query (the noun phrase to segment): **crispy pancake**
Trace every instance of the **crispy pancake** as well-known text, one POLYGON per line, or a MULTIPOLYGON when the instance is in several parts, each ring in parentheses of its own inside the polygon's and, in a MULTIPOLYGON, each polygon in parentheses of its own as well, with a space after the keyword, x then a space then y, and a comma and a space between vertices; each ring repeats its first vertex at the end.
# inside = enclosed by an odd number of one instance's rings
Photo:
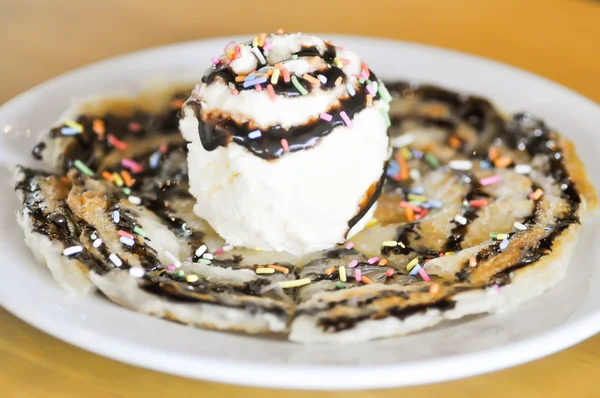
POLYGON ((16 168, 16 189, 23 206, 18 215, 29 245, 61 285, 74 292, 89 292, 97 288, 112 301, 137 311, 203 327, 224 330, 289 333, 289 339, 301 342, 338 341, 360 341, 414 332, 447 319, 457 319, 466 315, 507 310, 545 291, 563 278, 583 219, 597 208, 597 199, 571 143, 526 112, 505 118, 486 100, 433 87, 398 82, 387 85, 392 93, 390 138, 393 151, 374 221, 348 244, 300 258, 284 253, 273 253, 230 247, 191 211, 195 201, 188 191, 184 143, 177 131, 177 111, 184 94, 175 97, 166 113, 156 115, 141 111, 95 115, 86 114, 53 129, 33 153, 54 169, 53 173, 16 168))

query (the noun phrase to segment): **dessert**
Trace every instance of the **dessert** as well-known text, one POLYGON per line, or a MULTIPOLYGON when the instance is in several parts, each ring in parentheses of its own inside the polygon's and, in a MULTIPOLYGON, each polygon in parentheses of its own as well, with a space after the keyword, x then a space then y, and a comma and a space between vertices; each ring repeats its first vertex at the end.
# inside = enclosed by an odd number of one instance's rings
POLYGON ((388 155, 387 116, 389 92, 357 54, 325 42, 319 38, 301 34, 261 35, 253 42, 227 45, 224 55, 213 59, 213 63, 182 109, 181 132, 189 144, 188 158, 191 192, 197 201, 194 211, 205 220, 231 245, 291 253, 298 256, 332 247, 360 231, 372 217, 383 182, 388 155))
MULTIPOLYGON (((334 130, 298 151, 259 153, 259 149, 275 146, 253 146, 255 141, 239 144, 230 129, 212 151, 204 149, 198 125, 204 104, 210 104, 202 90, 212 89, 208 83, 190 96, 178 93, 162 113, 135 110, 113 113, 110 106, 98 113, 84 111, 74 120, 66 120, 52 130, 34 150, 34 155, 52 168, 52 172, 15 168, 16 191, 22 205, 17 215, 29 246, 63 287, 78 294, 98 290, 115 303, 143 313, 212 329, 281 334, 296 342, 354 342, 412 333, 448 319, 509 310, 549 289, 564 277, 582 223, 599 208, 595 192, 570 141, 527 112, 504 117, 485 99, 413 82, 387 82, 391 123, 383 147, 392 146, 391 155, 373 159, 379 168, 385 166, 383 184, 368 195, 378 198, 363 229, 337 244, 307 253, 315 242, 310 237, 300 242, 262 238, 260 250, 223 239, 213 225, 197 215, 197 197, 211 207, 210 198, 201 199, 201 163, 214 154, 217 165, 239 153, 244 162, 279 162, 313 152, 339 133, 351 133, 350 129, 334 130), (183 105, 181 125, 185 139, 177 132, 178 110, 183 105)), ((329 183, 344 195, 349 191, 335 179, 329 183)), ((250 175, 244 188, 260 184, 250 175)), ((319 202, 328 209, 337 205, 319 202)), ((318 190, 309 194, 322 199, 318 190)))

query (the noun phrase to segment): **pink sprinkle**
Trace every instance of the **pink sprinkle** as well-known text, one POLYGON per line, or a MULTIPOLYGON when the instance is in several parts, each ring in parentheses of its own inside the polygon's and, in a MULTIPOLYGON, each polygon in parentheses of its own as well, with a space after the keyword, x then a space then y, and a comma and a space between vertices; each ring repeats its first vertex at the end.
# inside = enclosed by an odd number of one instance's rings
POLYGON ((216 251, 215 250, 214 255, 218 255, 222 254, 226 252, 224 249, 220 249, 216 251))
POLYGON ((357 260, 353 260, 348 264, 348 268, 353 268, 357 266, 358 265, 358 261, 357 260))
POLYGON ((368 264, 372 264, 371 265, 379 262, 380 260, 380 258, 378 257, 372 257, 367 260, 368 264))
POLYGON ((239 45, 236 45, 234 48, 234 54, 236 59, 240 57, 241 53, 241 51, 239 45))
POLYGON ((494 284, 492 287, 499 293, 501 292, 501 289, 499 285, 498 284, 494 284))
POLYGON ((161 144, 161 145, 159 149, 162 154, 165 154, 166 153, 168 149, 168 145, 165 143, 161 144))
POLYGON ((290 81, 290 74, 286 67, 281 70, 283 76, 284 82, 289 83, 290 81))
POLYGON ((353 249, 354 247, 354 243, 352 242, 348 242, 346 246, 344 247, 348 250, 353 249))
POLYGON ((121 230, 120 229, 117 233, 118 236, 123 236, 133 240, 134 238, 135 237, 131 234, 125 231, 121 230))
POLYGON ((345 111, 341 111, 340 114, 341 117, 344 122, 348 127, 352 128, 353 126, 352 122, 345 111))
POLYGON ((130 122, 128 126, 128 129, 131 131, 136 132, 140 130, 141 130, 141 125, 139 123, 135 122, 130 122))
POLYGON ((289 146, 288 141, 284 138, 282 139, 281 140, 281 145, 283 149, 284 152, 288 152, 289 150, 289 146))
POLYGON ((501 175, 496 175, 488 177, 482 179, 479 181, 481 186, 486 186, 494 184, 500 182, 502 178, 501 175))
POLYGON ((354 272, 355 279, 357 283, 362 281, 362 273, 360 269, 356 269, 354 272))
POLYGON ((263 51, 268 51, 272 46, 272 42, 268 41, 267 40, 263 46, 263 51))
POLYGON ((370 96, 375 97, 375 93, 372 87, 370 86, 372 85, 367 85, 365 86, 370 96))
POLYGON ((391 277, 394 273, 394 269, 390 268, 387 270, 386 270, 385 274, 387 277, 391 277))
POLYGON ((223 52, 227 52, 228 48, 233 45, 235 44, 235 40, 231 40, 231 41, 227 43, 223 50, 223 52))
POLYGON ((342 64, 343 65, 348 65, 350 64, 350 60, 343 58, 341 58, 340 61, 342 64))
POLYGON ((366 80, 368 79, 368 74, 366 70, 364 69, 362 69, 360 73, 360 77, 366 80))
POLYGON ((170 264, 166 266, 167 270, 174 270, 176 268, 174 264, 170 264))
POLYGON ((362 62, 361 65, 361 75, 362 75, 364 71, 365 76, 366 75, 365 79, 368 79, 370 76, 370 72, 368 67, 366 63, 364 62, 362 62))
POLYGON ((332 120, 333 116, 331 114, 327 113, 321 113, 320 118, 323 120, 328 121, 328 122, 332 120))
POLYGON ((234 89, 231 90, 231 94, 234 95, 238 95, 239 93, 239 91, 238 90, 234 88, 234 89))
POLYGON ((117 149, 122 151, 126 149, 127 149, 127 143, 118 139, 114 136, 111 134, 109 134, 107 138, 110 144, 114 146, 117 149))
POLYGON ((123 159, 121 163, 123 167, 125 167, 129 169, 133 172, 135 173, 139 173, 143 171, 143 167, 138 163, 130 159, 123 159))
POLYGON ((220 62, 220 60, 218 58, 214 57, 212 57, 211 60, 215 65, 219 64, 220 62))
POLYGON ((255 90, 258 92, 262 91, 262 86, 258 84, 255 85, 255 90))
POLYGON ((276 96, 272 85, 270 84, 268 84, 267 87, 267 91, 269 96, 272 101, 274 101, 276 100, 276 96))
POLYGON ((424 269, 425 268, 420 268, 418 272, 424 281, 429 282, 431 281, 430 277, 424 269))

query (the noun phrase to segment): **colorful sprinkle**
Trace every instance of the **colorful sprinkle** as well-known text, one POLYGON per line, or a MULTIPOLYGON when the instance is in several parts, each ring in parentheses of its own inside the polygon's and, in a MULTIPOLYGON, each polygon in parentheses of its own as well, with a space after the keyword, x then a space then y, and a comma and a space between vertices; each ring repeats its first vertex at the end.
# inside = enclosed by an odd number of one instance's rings
POLYGON ((248 134, 248 138, 253 139, 259 138, 263 135, 262 134, 260 130, 255 130, 249 133, 248 134))
POLYGON ((197 275, 191 274, 193 275, 187 275, 185 278, 187 282, 191 283, 195 282, 199 280, 199 277, 197 275))
POLYGON ((454 218, 454 221, 459 224, 462 225, 466 225, 468 221, 464 216, 460 215, 456 215, 454 218))
POLYGON ((486 199, 479 199, 475 200, 470 200, 469 203, 470 206, 475 208, 484 207, 488 205, 489 203, 490 202, 486 199))
POLYGON ((175 265, 173 264, 169 264, 166 266, 167 270, 171 271, 175 269, 175 265))
POLYGON ((407 271, 411 271, 414 267, 418 265, 419 260, 418 258, 414 258, 407 264, 406 269, 407 271))
POLYGON ((145 274, 145 269, 139 266, 132 266, 128 271, 130 275, 136 278, 142 278, 145 274))
POLYGON ((435 168, 439 167, 440 164, 439 161, 436 156, 429 152, 425 154, 425 161, 431 166, 435 168))
POLYGON ((341 76, 339 77, 335 80, 334 85, 337 87, 342 83, 343 79, 341 76))
POLYGON ((487 186, 495 184, 501 181, 502 179, 503 178, 499 175, 492 175, 494 176, 487 177, 480 180, 480 185, 483 186, 487 186))
POLYGON ((122 260, 115 254, 113 253, 109 255, 109 259, 115 266, 120 267, 124 264, 123 263, 122 260))
POLYGON ((210 260, 213 260, 214 259, 214 255, 210 253, 204 253, 202 256, 202 258, 210 260))
POLYGON ((529 195, 529 198, 533 200, 539 200, 542 196, 544 192, 541 188, 538 188, 538 189, 529 195))
POLYGON ((114 147, 119 150, 123 151, 127 149, 128 146, 126 142, 120 140, 111 134, 109 134, 107 138, 109 143, 114 147))
POLYGON ((164 253, 165 257, 167 257, 171 263, 173 263, 177 269, 178 268, 182 266, 181 262, 170 252, 165 250, 164 253))
POLYGON ((354 248, 354 242, 348 242, 345 247, 348 250, 350 250, 354 248))
POLYGON ((118 210, 114 210, 112 214, 113 220, 113 222, 118 224, 120 221, 120 214, 118 210))
POLYGON ((469 260, 469 266, 472 267, 476 267, 477 265, 477 261, 475 257, 470 257, 469 260))
POLYGON ((284 138, 282 138, 280 142, 283 150, 285 152, 289 152, 289 146, 288 141, 284 138))
POLYGON ((302 286, 310 284, 312 282, 310 278, 301 278, 303 279, 299 279, 290 281, 282 281, 278 282, 278 283, 281 287, 285 289, 288 288, 293 288, 302 286))
POLYGON ((100 140, 104 140, 105 129, 105 125, 103 120, 99 119, 95 119, 93 122, 92 126, 92 130, 98 135, 100 140))
POLYGON ((268 268, 271 268, 279 272, 282 272, 283 274, 287 274, 289 273, 289 269, 285 267, 274 265, 268 265, 268 268))
POLYGON ((267 92, 271 101, 276 101, 276 97, 277 99, 273 86, 270 84, 268 84, 267 87, 267 92))
POLYGON ((346 267, 342 265, 341 267, 340 265, 338 272, 339 270, 339 277, 340 281, 345 282, 347 281, 347 278, 346 267))
POLYGON ((355 258, 355 260, 350 261, 348 265, 348 268, 354 268, 358 266, 358 262, 355 258))
POLYGON ((493 289, 499 293, 501 292, 501 289, 499 285, 498 284, 494 284, 492 287, 493 289))
POLYGON ((121 173, 121 175, 126 186, 129 187, 133 186, 134 182, 135 182, 131 175, 128 171, 124 170, 122 170, 121 173))
POLYGON ((289 83, 290 81, 290 74, 287 68, 283 68, 281 71, 283 78, 285 83, 289 83))
POLYGON ((378 266, 386 266, 388 264, 388 260, 386 259, 382 259, 378 262, 378 266))
POLYGON ((373 98, 371 94, 367 94, 365 98, 366 98, 366 105, 367 107, 371 107, 373 103, 373 98))
POLYGON ((307 95, 308 93, 308 92, 300 83, 295 75, 292 75, 291 78, 292 83, 297 90, 303 95, 307 95))
POLYGON ((124 182, 122 178, 119 174, 115 172, 115 173, 112 174, 113 180, 115 184, 119 187, 122 187, 124 184, 124 182))
POLYGON ((69 119, 65 121, 64 124, 70 128, 74 129, 78 133, 82 133, 84 130, 83 126, 81 124, 69 119))
POLYGON ((243 83, 243 87, 246 88, 258 85, 265 83, 268 79, 266 76, 262 76, 254 79, 246 79, 243 83))
POLYGON ((418 271, 419 275, 421 276, 424 281, 429 282, 431 281, 430 277, 424 269, 425 268, 420 268, 418 271))
POLYGON ((260 64, 263 65, 267 64, 266 60, 258 47, 252 47, 252 52, 256 57, 260 64))
POLYGON ((405 215, 406 217, 408 222, 411 222, 415 220, 415 214, 413 208, 409 206, 408 206, 404 208, 405 215))
POLYGON ((123 186, 122 191, 125 195, 131 195, 132 191, 129 187, 124 187, 123 186))
POLYGON ((212 262, 211 260, 203 258, 202 258, 198 260, 197 263, 206 265, 210 265, 212 262))
POLYGON ((125 236, 121 236, 119 239, 120 242, 130 247, 134 246, 135 245, 135 241, 134 240, 129 238, 125 236))
POLYGON ((326 84, 328 80, 327 77, 321 74, 320 73, 317 77, 318 79, 321 83, 322 84, 326 84))
POLYGON ((347 90, 350 96, 355 96, 356 94, 356 92, 354 87, 351 82, 347 82, 346 85, 347 90))
POLYGON ((500 251, 501 250, 505 250, 509 245, 509 240, 505 238, 506 239, 503 239, 499 246, 500 251))
POLYGON ((508 166, 512 163, 512 159, 508 157, 500 157, 494 161, 494 165, 499 168, 504 168, 508 166))
POLYGON ((383 241, 381 245, 385 247, 395 247, 399 244, 398 243, 397 241, 387 240, 389 241, 383 241))
POLYGON ((279 78, 281 71, 279 68, 274 68, 271 76, 270 83, 274 85, 278 83, 279 78))
POLYGON ((372 257, 367 260, 367 261, 368 264, 372 265, 379 262, 380 260, 380 258, 378 257, 372 257))
POLYGON ((361 282, 362 278, 362 273, 360 269, 356 269, 354 272, 355 281, 358 283, 361 282))
POLYGON ((521 165, 516 165, 514 169, 516 173, 521 174, 530 174, 532 171, 532 166, 523 164, 519 164, 521 165))
POLYGON ((197 257, 201 257, 207 250, 207 246, 203 244, 204 245, 202 245, 196 249, 195 254, 197 257))
POLYGON ((365 226, 366 229, 374 226, 378 224, 379 222, 380 221, 376 218, 374 217, 370 219, 365 226))
POLYGON ((119 230, 117 233, 117 236, 122 237, 126 237, 130 239, 134 239, 134 236, 131 234, 123 230, 119 230))
POLYGON ((388 277, 390 277, 394 275, 394 269, 390 268, 386 270, 385 275, 388 277))
POLYGON ((437 294, 438 293, 440 289, 440 285, 437 283, 433 283, 435 284, 432 284, 429 290, 429 293, 433 295, 437 294))
POLYGON ((275 269, 271 268, 260 267, 255 270, 256 274, 273 274, 275 271, 275 269))
POLYGON ((336 267, 334 266, 332 267, 331 267, 326 270, 325 270, 324 274, 328 276, 332 274, 335 271, 336 267))
POLYGON ((473 169, 472 168, 472 162, 467 160, 452 160, 448 163, 448 167, 455 170, 461 170, 465 171, 473 169))
POLYGON ((390 127, 391 125, 391 120, 389 117, 389 113, 387 109, 383 107, 380 107, 379 110, 385 121, 386 125, 386 127, 390 127))
POLYGON ((350 119, 345 111, 342 111, 339 113, 346 126, 352 128, 353 126, 351 119, 350 119))
POLYGON ((336 287, 339 289, 344 289, 345 287, 344 283, 340 281, 337 281, 336 283, 336 287))
POLYGON ((372 87, 371 85, 367 85, 365 86, 368 93, 371 97, 375 97, 376 96, 376 92, 372 87))
POLYGON ((521 231, 527 230, 528 228, 527 226, 517 221, 515 221, 513 227, 518 230, 521 231))
POLYGON ((220 59, 219 59, 216 57, 212 57, 211 60, 213 64, 218 65, 220 63, 220 59))
POLYGON ((74 166, 81 172, 89 176, 94 176, 95 174, 87 165, 78 159, 74 161, 74 166))
POLYGON ((235 96, 238 95, 239 95, 239 90, 238 90, 234 88, 231 90, 231 94, 235 96))
POLYGON ((373 281, 369 278, 366 276, 362 276, 362 282, 366 284, 373 284, 373 281))
POLYGON ((421 268, 422 267, 418 264, 414 266, 414 267, 409 273, 410 276, 414 276, 418 274, 421 268))
POLYGON ((327 113, 321 113, 320 116, 321 119, 326 121, 329 122, 333 119, 333 116, 331 114, 327 113))
POLYGON ((141 205, 142 201, 141 198, 140 198, 136 196, 131 195, 128 197, 128 201, 132 204, 137 205, 141 205))
POLYGON ((83 251, 83 247, 79 245, 75 245, 64 249, 63 251, 63 255, 66 256, 71 256, 75 254, 81 253, 83 251))
POLYGON ((95 248, 99 248, 102 244, 103 243, 101 239, 99 238, 95 238, 92 244, 93 247, 95 248))
POLYGON ((73 136, 81 133, 76 129, 71 127, 62 127, 61 130, 60 129, 62 135, 67 136, 73 136))
POLYGON ((308 74, 304 74, 302 77, 306 80, 310 82, 312 84, 317 86, 321 84, 321 82, 316 78, 308 74))
POLYGON ((113 176, 107 171, 103 171, 102 173, 102 177, 107 181, 109 182, 113 182, 114 180, 113 176))
POLYGON ((133 232, 138 235, 144 238, 147 236, 147 233, 141 228, 137 226, 135 228, 134 226, 133 232))

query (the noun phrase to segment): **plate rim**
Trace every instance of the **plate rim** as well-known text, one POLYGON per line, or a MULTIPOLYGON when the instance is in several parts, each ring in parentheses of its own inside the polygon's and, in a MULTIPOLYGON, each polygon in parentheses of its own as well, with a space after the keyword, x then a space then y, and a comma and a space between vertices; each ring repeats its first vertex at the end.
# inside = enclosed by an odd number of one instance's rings
MULTIPOLYGON (((66 325, 46 315, 41 316, 33 311, 27 311, 1 293, 0 301, 5 309, 25 322, 60 340, 99 355, 128 364, 175 375, 222 383, 256 387, 286 389, 327 390, 377 389, 425 384, 446 381, 483 374, 521 364, 555 353, 589 338, 600 331, 600 309, 568 323, 499 347, 420 361, 412 361, 409 368, 401 362, 383 365, 368 365, 369 373, 381 375, 374 381, 365 376, 365 365, 355 364, 336 365, 345 373, 343 378, 327 378, 326 383, 322 381, 323 372, 331 370, 331 365, 310 365, 288 364, 284 366, 261 363, 258 371, 252 369, 253 361, 208 358, 197 355, 180 355, 178 359, 193 366, 167 366, 173 356, 155 347, 142 344, 132 346, 126 342, 108 338, 97 331, 85 329, 85 333, 73 333, 74 329, 84 329, 77 325, 66 325), (243 365, 248 372, 236 372, 236 378, 219 369, 243 365), (259 376, 265 372, 274 372, 279 377, 266 379, 259 376), (302 372, 302 381, 291 385, 288 381, 298 376, 298 372, 302 372), (483 358, 493 356, 495 361, 484 361, 483 358), (91 332, 94 336, 93 342, 88 338, 91 332), (512 356, 513 352, 520 352, 520 356, 512 356), (160 361, 161 357, 170 360, 160 361), (461 366, 455 366, 459 361, 461 366)), ((600 105, 579 93, 547 78, 495 60, 451 49, 406 41, 366 36, 317 33, 321 37, 325 36, 337 41, 356 42, 374 42, 401 45, 463 59, 467 62, 477 62, 518 73, 529 79, 533 79, 585 102, 600 114, 600 105)), ((204 46, 252 36, 248 34, 192 40, 144 49, 104 59, 63 73, 29 89, 4 103, 0 108, 0 117, 7 108, 15 107, 34 93, 50 86, 115 62, 120 62, 146 54, 191 46, 204 46)))

